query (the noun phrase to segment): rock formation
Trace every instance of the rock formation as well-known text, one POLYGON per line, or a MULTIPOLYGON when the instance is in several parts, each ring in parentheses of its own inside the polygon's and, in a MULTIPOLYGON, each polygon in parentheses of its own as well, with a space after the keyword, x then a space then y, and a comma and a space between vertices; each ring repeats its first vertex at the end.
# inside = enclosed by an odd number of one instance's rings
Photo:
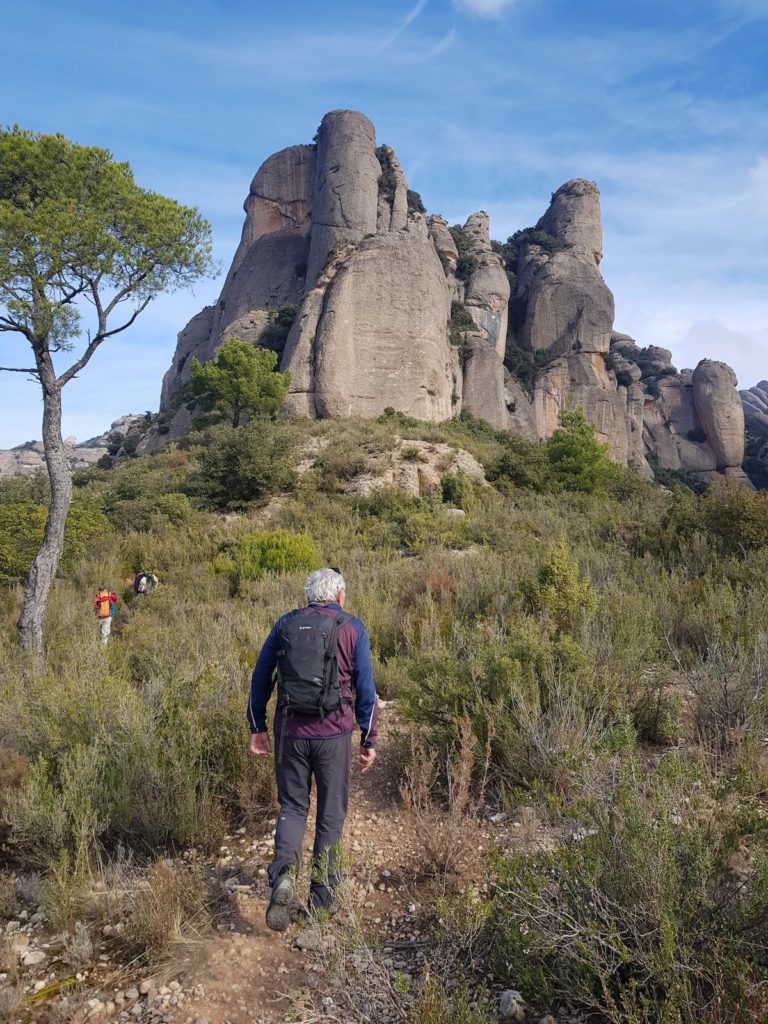
POLYGON ((281 350, 281 369, 292 372, 286 413, 314 417, 378 416, 388 406, 421 419, 440 420, 465 412, 533 439, 551 436, 565 407, 582 406, 615 460, 650 478, 653 464, 711 479, 715 473, 746 481, 740 468, 744 443, 741 407, 732 372, 723 364, 705 361, 694 371, 677 372, 666 349, 639 347, 631 338, 614 332, 614 299, 601 274, 602 242, 599 193, 594 183, 579 178, 560 186, 536 226, 521 233, 513 252, 491 241, 488 215, 480 211, 452 229, 440 215, 424 216, 421 203, 413 201, 395 151, 376 144, 374 127, 364 115, 343 109, 325 115, 313 145, 293 146, 270 157, 257 172, 246 200, 243 234, 217 304, 198 313, 180 334, 173 363, 164 380, 160 409, 171 438, 191 427, 184 392, 192 357, 211 359, 230 335, 281 350), (274 325, 276 317, 293 318, 289 333, 275 340, 274 325))
MULTIPOLYGON (((110 447, 115 451, 130 433, 138 441, 144 430, 145 417, 128 415, 120 418, 112 423, 110 430, 103 434, 80 443, 72 436, 65 440, 66 456, 71 471, 93 467, 104 455, 110 454, 110 447)), ((0 477, 27 476, 46 472, 46 467, 43 443, 39 441, 31 441, 11 449, 0 451, 0 477)))
POLYGON ((745 456, 743 467, 754 486, 761 488, 768 488, 768 381, 763 380, 751 388, 740 392, 745 420, 745 456))

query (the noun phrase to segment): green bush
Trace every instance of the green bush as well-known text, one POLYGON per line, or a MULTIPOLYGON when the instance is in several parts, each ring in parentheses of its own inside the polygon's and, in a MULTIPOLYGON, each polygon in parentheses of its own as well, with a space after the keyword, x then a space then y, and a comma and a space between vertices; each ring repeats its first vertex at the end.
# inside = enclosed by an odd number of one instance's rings
POLYGON ((670 757, 647 779, 635 764, 622 771, 617 790, 598 803, 582 833, 556 852, 529 858, 515 854, 497 861, 491 932, 497 961, 506 975, 513 976, 533 1004, 549 1009, 561 1006, 617 1024, 638 1024, 649 1021, 697 1024, 702 1021, 762 1022, 768 1013, 768 959, 763 930, 768 887, 768 823, 755 804, 732 793, 727 800, 691 766, 670 757))
POLYGON ((309 572, 320 567, 320 558, 316 547, 312 539, 305 535, 296 535, 284 530, 274 530, 249 535, 240 541, 234 553, 235 572, 238 580, 259 580, 265 573, 283 573, 301 570, 309 572))
POLYGON ((518 257, 521 251, 528 245, 534 245, 540 247, 547 253, 552 254, 563 249, 565 245, 544 231, 532 227, 519 230, 507 239, 506 243, 495 242, 494 249, 503 257, 506 268, 510 272, 516 274, 518 257))
POLYGON ((280 356, 283 352, 287 339, 298 312, 298 308, 294 305, 287 305, 271 311, 269 315, 269 321, 259 337, 259 345, 274 352, 280 356))
POLYGON ((730 553, 752 550, 768 545, 768 492, 751 490, 733 482, 723 482, 712 485, 700 501, 700 522, 715 541, 720 551, 730 553))
POLYGON ((456 276, 461 280, 467 281, 478 268, 478 263, 476 257, 471 254, 466 254, 458 257, 456 265, 456 276))
POLYGON ((190 496, 200 498, 207 506, 218 509, 242 509, 253 503, 263 502, 274 493, 291 490, 294 486, 293 456, 296 445, 295 433, 289 425, 262 421, 238 428, 221 425, 210 429, 195 450, 197 469, 185 483, 185 489, 190 496))
POLYGON ((500 449, 488 468, 488 477, 499 487, 503 488, 511 485, 543 492, 549 481, 549 462, 545 445, 540 442, 532 442, 512 434, 507 434, 503 439, 500 449))
POLYGON ((409 213, 417 213, 426 214, 426 208, 419 192, 409 189, 407 191, 407 206, 409 213))
POLYGON ((546 444, 546 449, 551 479, 555 486, 568 490, 593 493, 603 490, 620 476, 620 469, 607 458, 608 446, 596 440, 596 428, 586 418, 582 410, 562 412, 561 425, 546 444))
MULTIPOLYGON (((25 577, 42 542, 47 514, 46 507, 31 501, 18 503, 0 504, 0 583, 7 584, 25 577)), ((99 539, 108 537, 112 528, 99 498, 83 498, 76 496, 69 511, 65 533, 65 542, 61 571, 66 572, 74 560, 99 539)))
POLYGON ((564 541, 559 541, 548 553, 543 560, 535 578, 525 584, 523 590, 529 609, 544 616, 556 634, 578 634, 587 622, 594 617, 598 604, 598 596, 588 577, 581 575, 578 564, 572 559, 564 541))
POLYGON ((443 501, 467 512, 471 510, 475 503, 475 493, 473 485, 470 479, 461 469, 455 473, 444 475, 441 481, 441 489, 443 501))

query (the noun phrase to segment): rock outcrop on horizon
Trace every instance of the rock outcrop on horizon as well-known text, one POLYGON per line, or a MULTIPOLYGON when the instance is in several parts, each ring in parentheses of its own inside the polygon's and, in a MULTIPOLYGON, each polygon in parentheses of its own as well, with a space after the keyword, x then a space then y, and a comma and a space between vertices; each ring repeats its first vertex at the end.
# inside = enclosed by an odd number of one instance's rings
MULTIPOLYGON (((142 416, 127 415, 114 420, 108 432, 80 443, 73 437, 66 438, 64 442, 68 464, 71 470, 87 469, 97 464, 103 456, 110 454, 110 449, 117 452, 128 436, 136 436, 137 443, 142 435, 146 417, 142 416)), ((0 478, 15 476, 31 476, 39 472, 46 473, 46 466, 44 448, 42 441, 30 441, 10 449, 0 451, 0 478)))
POLYGON ((577 178, 559 187, 535 227, 518 234, 514 258, 491 238, 488 214, 478 211, 453 228, 439 215, 426 216, 420 197, 410 191, 393 148, 377 144, 373 124, 361 113, 339 109, 324 116, 313 145, 291 146, 266 160, 251 183, 241 240, 216 305, 200 311, 180 333, 176 353, 162 385, 161 412, 170 439, 191 429, 185 391, 193 355, 203 362, 214 357, 225 338, 234 336, 280 350, 281 368, 292 374, 285 412, 315 418, 374 417, 389 407, 420 419, 440 421, 466 411, 498 428, 541 440, 555 432, 564 408, 582 407, 615 460, 652 479, 655 465, 710 480, 720 475, 748 482, 740 466, 744 457, 743 413, 734 374, 725 364, 705 360, 694 370, 676 371, 666 349, 641 346, 614 330, 614 299, 601 274, 602 238, 599 191, 593 182, 577 178), (275 332, 275 322, 292 324, 285 333, 275 332))

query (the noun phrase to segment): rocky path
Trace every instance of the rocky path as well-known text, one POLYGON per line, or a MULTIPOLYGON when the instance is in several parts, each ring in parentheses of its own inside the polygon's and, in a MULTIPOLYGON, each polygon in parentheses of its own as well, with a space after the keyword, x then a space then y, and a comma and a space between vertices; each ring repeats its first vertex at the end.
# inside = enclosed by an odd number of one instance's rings
MULTIPOLYGON (((254 835, 243 829, 227 837, 209 871, 227 895, 213 935, 183 945, 151 976, 114 956, 110 946, 123 924, 104 926, 101 937, 83 930, 82 969, 74 976, 60 975, 61 937, 47 935, 44 915, 23 913, 20 920, 9 922, 2 937, 12 961, 19 961, 27 1004, 9 1018, 29 1024, 100 1024, 111 1020, 126 1024, 297 1024, 406 1021, 402 992, 410 991, 434 964, 431 928, 435 920, 434 901, 445 886, 455 892, 482 886, 484 853, 493 846, 527 848, 553 839, 523 808, 514 821, 486 810, 484 818, 461 818, 460 829, 470 832, 463 871, 438 882, 427 866, 423 833, 435 831, 431 816, 420 828, 400 795, 403 768, 408 762, 408 740, 394 704, 381 705, 379 756, 372 771, 363 776, 354 763, 349 814, 343 836, 347 865, 341 912, 324 930, 296 922, 284 935, 269 931, 264 921, 269 892, 265 872, 274 850, 274 819, 254 835), (58 999, 71 990, 74 997, 65 1007, 58 999)), ((304 863, 309 865, 314 826, 314 809, 307 827, 304 863)), ((308 879, 300 878, 298 898, 306 898, 308 879)), ((0 972, 0 984, 9 976, 0 972)))
MULTIPOLYGON (((384 706, 381 716, 379 757, 373 769, 364 777, 354 765, 349 815, 344 834, 348 862, 347 905, 321 941, 318 931, 295 924, 283 935, 267 929, 264 918, 269 889, 264 878, 273 847, 272 831, 258 840, 244 834, 235 836, 221 852, 224 870, 234 870, 231 913, 221 924, 210 955, 197 976, 189 994, 166 992, 155 999, 156 1014, 166 1005, 166 1014, 176 1024, 269 1024, 286 1020, 314 1021, 317 1007, 324 1007, 328 1019, 346 1020, 336 1012, 326 953, 337 929, 349 927, 351 920, 359 923, 364 934, 402 944, 416 941, 421 909, 408 880, 417 845, 398 790, 398 762, 404 749, 393 706, 384 706), (254 884, 240 884, 240 876, 251 871, 257 876, 254 884)), ((309 862, 314 824, 314 808, 307 829, 305 863, 309 862)), ((400 955, 403 970, 408 966, 400 955)))

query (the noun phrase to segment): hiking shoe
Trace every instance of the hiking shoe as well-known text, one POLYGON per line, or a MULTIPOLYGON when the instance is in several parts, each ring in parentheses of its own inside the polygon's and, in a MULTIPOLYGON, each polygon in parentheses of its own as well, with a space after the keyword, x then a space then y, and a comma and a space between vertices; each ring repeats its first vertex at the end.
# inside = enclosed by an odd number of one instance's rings
POLYGON ((269 904, 266 913, 266 922, 269 928, 276 931, 283 931, 287 929, 291 921, 291 904, 294 896, 295 882, 292 872, 287 872, 280 876, 273 887, 269 904))

